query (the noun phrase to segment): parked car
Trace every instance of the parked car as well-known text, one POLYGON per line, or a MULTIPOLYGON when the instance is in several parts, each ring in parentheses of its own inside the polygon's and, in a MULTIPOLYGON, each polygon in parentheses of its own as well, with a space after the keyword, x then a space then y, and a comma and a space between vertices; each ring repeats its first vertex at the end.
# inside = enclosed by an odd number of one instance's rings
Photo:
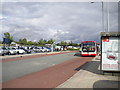
POLYGON ((43 47, 43 51, 46 52, 50 52, 50 49, 46 48, 47 47, 43 47))
POLYGON ((50 47, 49 49, 47 46, 48 52, 51 52, 52 51, 50 47))
POLYGON ((16 49, 12 48, 8 48, 8 54, 10 55, 17 54, 17 53, 16 49))
POLYGON ((8 52, 7 48, 3 47, 0 47, 0 55, 2 55, 3 56, 8 54, 8 52))
POLYGON ((25 52, 26 51, 20 48, 13 47, 12 49, 15 49, 18 55, 19 54, 24 54, 25 52))
POLYGON ((38 47, 34 47, 33 50, 35 52, 40 52, 40 48, 38 47))
POLYGON ((1 47, 0 50, 0 56, 5 54, 3 54, 3 49, 1 47))
POLYGON ((40 52, 46 52, 48 50, 43 47, 37 47, 37 51, 40 52))
POLYGON ((26 53, 31 53, 31 50, 30 49, 21 48, 19 49, 23 49, 26 53))
POLYGON ((0 57, 1 55, 4 56, 5 54, 2 48, 0 48, 0 57))
POLYGON ((45 52, 45 49, 42 47, 38 47, 40 53, 41 52, 45 52))

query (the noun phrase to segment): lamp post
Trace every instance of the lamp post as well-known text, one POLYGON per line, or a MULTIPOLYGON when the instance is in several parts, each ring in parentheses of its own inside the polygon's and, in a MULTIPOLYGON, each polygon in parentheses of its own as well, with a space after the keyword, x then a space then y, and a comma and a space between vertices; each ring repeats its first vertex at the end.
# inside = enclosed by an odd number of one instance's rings
POLYGON ((104 9, 103 0, 102 3, 102 24, 103 30, 105 33, 104 22, 104 9))
POLYGON ((107 2, 107 32, 109 32, 109 2, 107 2))
MULTIPOLYGON (((102 6, 102 28, 105 33, 104 22, 104 6, 103 1, 101 2, 102 6)), ((91 3, 96 3, 92 1, 91 1, 91 3)))

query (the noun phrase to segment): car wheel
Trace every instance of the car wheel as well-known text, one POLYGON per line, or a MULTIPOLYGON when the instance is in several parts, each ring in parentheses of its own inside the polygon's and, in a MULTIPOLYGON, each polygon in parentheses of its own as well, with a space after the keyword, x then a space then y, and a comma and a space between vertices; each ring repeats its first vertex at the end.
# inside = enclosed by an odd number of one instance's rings
POLYGON ((8 51, 8 55, 11 55, 10 51, 9 53, 8 51))
POLYGON ((4 54, 1 55, 4 56, 4 54))
POLYGON ((19 52, 16 53, 19 54, 19 52))

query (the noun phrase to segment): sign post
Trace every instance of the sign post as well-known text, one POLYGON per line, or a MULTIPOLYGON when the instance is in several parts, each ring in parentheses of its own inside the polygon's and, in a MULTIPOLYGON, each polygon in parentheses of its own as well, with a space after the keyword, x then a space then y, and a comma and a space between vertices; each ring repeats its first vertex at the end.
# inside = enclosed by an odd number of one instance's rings
POLYGON ((119 57, 120 53, 120 49, 119 51, 120 47, 120 33, 116 32, 101 32, 101 62, 99 63, 101 63, 100 67, 102 71, 110 71, 114 72, 112 71, 119 72, 120 72, 120 55, 119 57))

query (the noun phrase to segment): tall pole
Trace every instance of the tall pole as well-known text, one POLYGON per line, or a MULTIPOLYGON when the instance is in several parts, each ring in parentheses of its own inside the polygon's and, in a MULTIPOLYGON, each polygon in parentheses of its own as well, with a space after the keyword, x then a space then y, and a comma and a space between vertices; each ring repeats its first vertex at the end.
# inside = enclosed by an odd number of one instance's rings
POLYGON ((109 2, 107 2, 107 32, 109 32, 109 2))
POLYGON ((102 28, 105 33, 104 22, 104 5, 102 0, 102 28))
MULTIPOLYGON (((104 5, 102 0, 102 28, 105 33, 105 30, 104 23, 105 25, 104 20, 104 5)), ((95 3, 93 1, 90 3, 95 3)))

